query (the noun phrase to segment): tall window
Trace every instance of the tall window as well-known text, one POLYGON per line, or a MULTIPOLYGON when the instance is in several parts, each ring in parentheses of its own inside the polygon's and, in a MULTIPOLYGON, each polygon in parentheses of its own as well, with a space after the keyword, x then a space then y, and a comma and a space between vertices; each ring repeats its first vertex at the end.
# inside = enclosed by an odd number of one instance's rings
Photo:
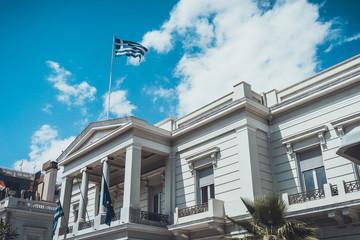
POLYGON ((215 197, 214 185, 213 168, 212 166, 197 171, 198 177, 198 185, 199 189, 198 190, 199 202, 200 204, 209 202, 208 201, 208 200, 215 197))
POLYGON ((152 209, 151 209, 153 213, 157 213, 161 214, 162 212, 162 203, 163 199, 162 194, 162 185, 158 185, 160 186, 152 187, 152 191, 151 202, 150 204, 152 209))
POLYGON ((300 169, 301 173, 302 187, 304 191, 309 191, 317 189, 323 188, 323 185, 327 182, 321 151, 319 147, 300 152, 297 155, 300 169))
POLYGON ((79 204, 74 204, 72 207, 73 209, 74 223, 77 222, 78 218, 79 210, 79 204))

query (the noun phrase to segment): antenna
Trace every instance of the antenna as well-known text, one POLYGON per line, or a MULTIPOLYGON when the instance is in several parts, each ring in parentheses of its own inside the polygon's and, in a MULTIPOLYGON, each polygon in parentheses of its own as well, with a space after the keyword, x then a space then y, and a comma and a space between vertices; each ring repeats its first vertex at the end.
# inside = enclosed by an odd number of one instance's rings
POLYGON ((34 169, 33 173, 35 174, 36 165, 36 161, 34 164, 33 170, 34 169))
POLYGON ((22 166, 24 161, 23 159, 19 165, 20 165, 20 170, 22 173, 22 166))

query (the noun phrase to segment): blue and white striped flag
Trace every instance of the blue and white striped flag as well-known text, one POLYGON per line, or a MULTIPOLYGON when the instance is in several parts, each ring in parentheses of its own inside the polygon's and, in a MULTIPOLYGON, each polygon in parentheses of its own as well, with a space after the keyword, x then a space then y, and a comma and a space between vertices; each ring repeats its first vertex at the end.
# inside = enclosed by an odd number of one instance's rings
POLYGON ((140 58, 141 61, 141 57, 148 51, 148 49, 140 44, 130 41, 121 40, 119 39, 115 39, 115 56, 121 56, 123 55, 135 57, 135 58, 138 57, 140 58))
POLYGON ((53 222, 53 224, 51 228, 52 230, 52 236, 56 235, 55 234, 55 232, 57 225, 58 219, 63 216, 64 216, 64 213, 62 208, 61 205, 60 201, 58 199, 57 204, 57 206, 54 217, 53 222))

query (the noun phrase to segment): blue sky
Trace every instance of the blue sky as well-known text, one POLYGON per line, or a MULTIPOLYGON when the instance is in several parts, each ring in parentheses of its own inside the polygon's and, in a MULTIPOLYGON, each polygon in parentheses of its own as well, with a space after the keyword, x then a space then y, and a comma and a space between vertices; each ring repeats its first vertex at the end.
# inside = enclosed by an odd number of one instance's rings
POLYGON ((265 92, 274 88, 281 89, 358 54, 360 45, 360 16, 356 11, 360 6, 360 2, 355 0, 337 1, 333 0, 323 1, 232 1, 198 1, 190 0, 173 1, 167 0, 155 1, 16 1, 0 1, 0 78, 1 82, 0 99, 1 108, 0 121, 0 166, 19 169, 21 160, 23 170, 32 172, 41 168, 41 164, 47 160, 55 160, 62 150, 91 122, 103 119, 106 115, 104 103, 108 89, 111 58, 112 36, 141 43, 150 49, 142 62, 124 57, 114 59, 111 118, 132 115, 154 124, 169 116, 181 116, 231 91, 233 85, 241 81, 248 81, 256 92, 265 92))

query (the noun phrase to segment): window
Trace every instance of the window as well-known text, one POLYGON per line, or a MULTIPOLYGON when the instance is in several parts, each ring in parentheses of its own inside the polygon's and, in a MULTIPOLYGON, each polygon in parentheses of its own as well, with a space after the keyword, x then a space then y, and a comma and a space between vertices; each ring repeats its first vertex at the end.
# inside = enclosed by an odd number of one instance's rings
POLYGON ((200 204, 205 203, 207 203, 209 199, 215 198, 214 183, 213 172, 213 168, 212 166, 210 167, 204 168, 197 171, 198 177, 198 190, 199 202, 200 204))
POLYGON ((302 191, 309 191, 317 189, 323 188, 323 185, 327 182, 321 151, 322 150, 318 147, 314 148, 298 153, 297 155, 299 163, 301 183, 302 183, 302 191))
POLYGON ((162 193, 162 185, 158 185, 160 186, 152 187, 151 202, 150 201, 151 210, 153 213, 157 213, 161 214, 162 212, 162 204, 163 200, 162 193))
POLYGON ((79 210, 79 204, 74 204, 72 208, 73 208, 74 223, 77 222, 78 218, 79 210))

